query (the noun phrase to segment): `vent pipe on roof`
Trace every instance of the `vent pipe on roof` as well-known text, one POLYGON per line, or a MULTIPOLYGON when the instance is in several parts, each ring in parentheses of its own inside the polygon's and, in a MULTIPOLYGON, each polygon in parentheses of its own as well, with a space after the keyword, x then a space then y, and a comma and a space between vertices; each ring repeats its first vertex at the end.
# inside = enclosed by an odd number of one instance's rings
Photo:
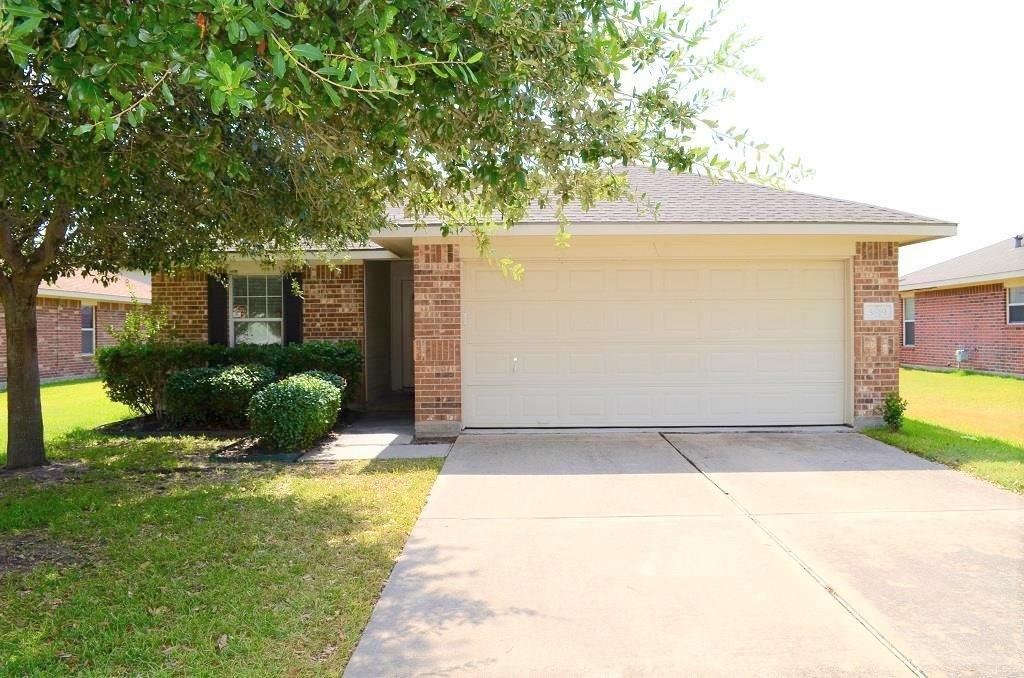
POLYGON ((1014 248, 1021 248, 1024 244, 1024 234, 1014 236, 1014 248))

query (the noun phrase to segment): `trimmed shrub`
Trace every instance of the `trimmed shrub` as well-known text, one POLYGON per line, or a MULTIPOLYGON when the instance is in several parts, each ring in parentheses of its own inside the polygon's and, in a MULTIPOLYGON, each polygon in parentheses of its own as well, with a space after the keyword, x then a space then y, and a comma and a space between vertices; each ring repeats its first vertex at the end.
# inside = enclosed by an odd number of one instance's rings
POLYGON ((168 378, 173 374, 186 369, 205 366, 219 361, 221 356, 227 349, 223 346, 200 343, 174 344, 153 342, 137 343, 125 343, 101 348, 97 351, 96 360, 99 375, 111 400, 124 404, 140 415, 155 415, 161 419, 164 412, 164 397, 168 378))
POLYGON ((269 367, 258 365, 238 365, 224 368, 195 368, 176 373, 168 379, 166 396, 166 409, 168 418, 176 425, 201 427, 205 426, 244 427, 246 423, 246 410, 253 395, 274 380, 274 373, 269 367))
POLYGON ((127 405, 140 414, 164 418, 164 399, 168 378, 176 372, 198 367, 223 367, 241 364, 257 364, 269 367, 279 378, 314 370, 341 376, 346 385, 353 386, 358 383, 364 361, 356 343, 319 341, 299 344, 259 346, 243 345, 232 347, 195 342, 178 344, 149 341, 138 343, 123 341, 117 345, 98 349, 96 361, 110 399, 127 405))
POLYGON ((282 451, 298 451, 308 449, 334 426, 341 403, 341 390, 321 378, 307 374, 299 374, 269 385, 253 397, 249 405, 248 414, 251 429, 264 443, 282 451))
POLYGON ((276 357, 276 364, 272 365, 280 376, 288 376, 311 371, 319 371, 335 375, 340 375, 348 386, 355 386, 359 381, 363 364, 363 357, 358 344, 351 342, 340 342, 315 341, 311 342, 291 344, 284 347, 276 357))
POLYGON ((220 368, 199 367, 184 370, 173 374, 167 379, 165 395, 165 413, 168 420, 176 426, 204 427, 213 421, 213 414, 211 410, 212 379, 220 373, 220 368))
POLYGON ((301 374, 315 377, 329 383, 342 391, 342 397, 344 401, 346 386, 346 382, 344 378, 339 375, 317 370, 310 370, 301 374))
POLYGON ((890 392, 885 395, 884 401, 879 409, 884 422, 891 431, 896 432, 902 429, 905 411, 908 404, 906 400, 901 397, 898 392, 890 392))

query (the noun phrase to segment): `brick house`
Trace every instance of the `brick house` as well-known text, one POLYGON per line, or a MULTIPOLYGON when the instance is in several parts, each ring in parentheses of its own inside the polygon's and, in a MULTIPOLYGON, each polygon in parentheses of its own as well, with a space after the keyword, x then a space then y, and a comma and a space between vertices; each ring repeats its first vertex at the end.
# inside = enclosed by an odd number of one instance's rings
POLYGON ((1024 376, 1024 235, 1019 235, 978 250, 912 273, 900 278, 902 337, 901 359, 904 366, 943 369, 960 368, 984 372, 1024 376))
MULTIPOLYGON (((133 297, 146 304, 150 303, 150 285, 146 276, 129 274, 105 286, 95 277, 70 276, 62 277, 53 283, 43 283, 39 289, 37 304, 37 326, 40 376, 45 382, 90 376, 96 373, 93 357, 97 347, 115 343, 109 329, 121 327, 133 297)), ((7 381, 6 337, 0 332, 0 384, 7 381)), ((0 323, 3 323, 3 310, 0 306, 0 323)))
POLYGON ((512 230, 493 238, 494 250, 525 265, 523 280, 511 280, 480 255, 469 236, 442 236, 439 223, 416 226, 397 211, 391 215, 396 228, 374 235, 373 244, 325 267, 313 252, 302 270, 285 273, 246 260, 230 259, 228 287, 201 274, 153 277, 153 301, 167 307, 179 333, 195 340, 222 342, 351 339, 366 350, 365 401, 370 404, 394 391, 414 392, 416 432, 422 436, 454 435, 466 427, 688 426, 869 424, 878 421, 876 410, 885 393, 898 389, 900 330, 897 264, 898 246, 955 234, 956 225, 870 205, 662 171, 628 168, 630 184, 660 206, 656 215, 629 202, 600 204, 587 212, 570 205, 571 245, 562 249, 553 244, 557 221, 550 210, 536 209, 512 230), (303 298, 293 297, 288 278, 298 278, 303 298))

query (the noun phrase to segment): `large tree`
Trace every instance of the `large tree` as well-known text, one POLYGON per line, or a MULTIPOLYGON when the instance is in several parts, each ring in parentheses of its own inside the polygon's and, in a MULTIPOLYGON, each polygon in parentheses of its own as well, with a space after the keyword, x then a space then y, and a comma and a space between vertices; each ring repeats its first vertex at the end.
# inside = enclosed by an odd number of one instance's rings
POLYGON ((0 293, 5 313, 8 360, 9 468, 45 464, 37 362, 35 309, 38 284, 75 270, 107 277, 122 269, 214 268, 226 247, 261 257, 310 245, 341 248, 384 226, 387 204, 405 204, 412 215, 440 214, 450 230, 470 229, 486 249, 488 232, 513 224, 531 200, 560 203, 620 198, 629 190, 609 169, 616 163, 643 162, 683 170, 734 171, 756 176, 779 158, 704 119, 717 98, 701 82, 721 70, 745 70, 738 57, 748 44, 732 36, 704 45, 721 7, 694 21, 687 6, 670 17, 642 1, 604 0, 0 0, 0 293), (749 164, 718 154, 722 145, 745 150, 749 164))

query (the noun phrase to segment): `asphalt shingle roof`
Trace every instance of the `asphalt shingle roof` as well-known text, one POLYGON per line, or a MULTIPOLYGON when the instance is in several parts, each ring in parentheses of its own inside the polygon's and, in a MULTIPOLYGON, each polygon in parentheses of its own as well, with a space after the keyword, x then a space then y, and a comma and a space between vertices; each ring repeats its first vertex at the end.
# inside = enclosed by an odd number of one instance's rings
POLYGON ((900 278, 900 288, 928 286, 941 286, 945 284, 954 284, 965 279, 1005 275, 1005 278, 1024 277, 1024 247, 1015 247, 1015 238, 1009 238, 980 249, 908 274, 900 278))
MULTIPOLYGON (((620 170, 627 174, 632 187, 647 196, 647 201, 661 205, 656 216, 649 209, 641 210, 630 200, 600 203, 585 212, 577 202, 566 206, 566 215, 571 223, 638 223, 655 221, 669 223, 851 223, 878 224, 945 224, 950 222, 857 202, 725 180, 715 181, 701 175, 676 173, 665 169, 651 170, 646 167, 630 167, 620 170)), ((542 209, 534 207, 522 223, 552 223, 556 222, 554 208, 542 209)), ((399 210, 392 210, 389 216, 398 223, 410 223, 399 210)))

